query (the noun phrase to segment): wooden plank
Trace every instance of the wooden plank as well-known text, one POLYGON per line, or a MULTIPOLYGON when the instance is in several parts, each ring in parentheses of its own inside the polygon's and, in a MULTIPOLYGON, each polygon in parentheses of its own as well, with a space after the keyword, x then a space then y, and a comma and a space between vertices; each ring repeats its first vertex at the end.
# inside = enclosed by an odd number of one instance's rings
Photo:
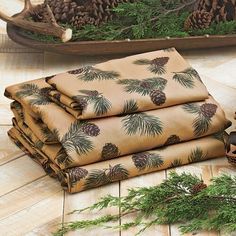
POLYGON ((0 93, 1 94, 0 99, 0 104, 9 104, 10 102, 11 101, 3 96, 4 91, 7 86, 22 82, 31 80, 39 78, 43 76, 43 66, 44 68, 43 54, 41 53, 19 53, 21 54, 13 53, 0 53, 0 93))
MULTIPOLYGON (((6 104, 0 104, 0 128, 1 130, 3 126, 11 126, 12 124, 12 119, 13 115, 10 109, 10 100, 8 100, 6 104)), ((6 99, 1 97, 0 97, 0 99, 6 99)))
POLYGON ((4 35, 2 31, 1 33, 1 23, 0 26, 0 53, 28 53, 36 53, 41 51, 37 50, 22 46, 23 45, 18 44, 13 41, 5 34, 4 35))
POLYGON ((7 134, 7 131, 12 127, 8 126, 1 126, 0 129, 0 144, 1 142, 0 151, 0 166, 8 162, 24 155, 24 154, 9 138, 7 134))
POLYGON ((90 65, 94 64, 114 58, 114 56, 108 57, 107 55, 106 57, 102 56, 95 56, 87 57, 83 56, 77 57, 79 56, 68 55, 58 56, 58 54, 45 52, 44 56, 45 66, 44 68, 45 76, 51 75, 67 71, 73 69, 78 68, 84 65, 90 65))
MULTIPOLYGON (((124 196, 127 195, 127 191, 129 188, 144 187, 153 186, 159 184, 165 179, 166 175, 165 176, 165 171, 160 171, 158 172, 149 174, 141 176, 136 177, 126 180, 120 182, 120 196, 124 196)), ((168 236, 169 234, 169 228, 166 224, 166 226, 158 226, 152 227, 146 230, 143 234, 143 235, 148 236, 158 235, 159 236, 168 236)), ((133 228, 126 231, 121 231, 121 236, 132 236, 136 234, 140 229, 140 227, 135 227, 137 228, 133 228)), ((121 221, 121 223, 123 223, 131 221, 133 217, 131 216, 126 216, 128 217, 124 217, 121 221)))
POLYGON ((15 160, 0 166, 0 196, 9 193, 9 192, 21 187, 43 176, 45 176, 45 173, 40 165, 35 162, 25 155, 15 160))
POLYGON ((43 200, 48 198, 52 195, 58 192, 62 191, 61 187, 58 181, 48 176, 44 176, 44 177, 38 179, 28 184, 27 184, 20 188, 7 194, 6 194, 0 198, 1 205, 0 216, 0 222, 4 219, 9 217, 17 213, 34 205, 43 200))
MULTIPOLYGON (((211 164, 212 163, 214 163, 214 160, 211 160, 207 161, 196 163, 189 165, 182 166, 174 169, 171 169, 167 170, 167 176, 169 175, 170 171, 175 171, 179 174, 183 173, 183 172, 197 175, 198 177, 202 177, 205 183, 209 184, 211 177, 212 179, 211 164)), ((179 232, 178 225, 171 225, 170 231, 170 235, 173 236, 179 236, 182 234, 179 232)), ((197 235, 200 236, 217 236, 220 235, 216 232, 198 232, 197 235)), ((192 235, 190 232, 189 234, 185 234, 185 236, 190 236, 192 235)))
MULTIPOLYGON (((1 235, 5 234, 9 236, 24 235, 33 231, 39 227, 44 225, 51 221, 56 220, 55 224, 61 222, 61 217, 63 205, 63 191, 59 191, 54 193, 49 197, 29 207, 24 209, 0 221, 0 229, 1 235)), ((49 236, 51 232, 48 232, 49 236)))
MULTIPOLYGON (((101 212, 94 211, 93 213, 87 212, 82 213, 80 214, 76 214, 68 215, 66 214, 74 210, 83 208, 91 205, 97 201, 102 197, 108 194, 110 194, 114 196, 119 196, 119 183, 114 183, 109 185, 103 186, 98 188, 85 191, 80 193, 74 194, 67 194, 66 192, 65 199, 64 218, 64 222, 68 222, 76 220, 94 219, 95 218, 105 214, 117 214, 119 213, 119 209, 113 208, 105 210, 101 212)), ((82 230, 78 232, 71 232, 66 235, 69 236, 75 236, 79 235, 94 236, 94 235, 99 236, 116 236, 120 235, 118 230, 106 229, 96 228, 88 231, 82 230)))

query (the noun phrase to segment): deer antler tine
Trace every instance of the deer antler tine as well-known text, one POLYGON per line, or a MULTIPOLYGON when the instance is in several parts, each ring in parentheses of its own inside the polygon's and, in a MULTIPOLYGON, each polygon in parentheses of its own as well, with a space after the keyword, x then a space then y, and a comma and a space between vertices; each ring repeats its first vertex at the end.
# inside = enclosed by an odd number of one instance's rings
POLYGON ((48 20, 54 25, 58 26, 58 25, 55 18, 49 5, 47 4, 46 3, 46 7, 48 15, 48 20))
POLYGON ((42 34, 55 36, 61 38, 62 42, 66 42, 70 40, 72 37, 72 30, 68 28, 67 29, 57 24, 57 23, 49 5, 46 5, 46 9, 48 14, 44 17, 47 22, 36 22, 25 19, 26 16, 30 16, 33 12, 35 8, 36 7, 31 4, 30 0, 25 0, 25 6, 22 12, 13 17, 10 17, 0 11, 0 19, 19 27, 24 29, 42 34))
POLYGON ((24 4, 25 2, 24 7, 24 9, 30 9, 32 6, 32 4, 30 0, 25 0, 24 4))

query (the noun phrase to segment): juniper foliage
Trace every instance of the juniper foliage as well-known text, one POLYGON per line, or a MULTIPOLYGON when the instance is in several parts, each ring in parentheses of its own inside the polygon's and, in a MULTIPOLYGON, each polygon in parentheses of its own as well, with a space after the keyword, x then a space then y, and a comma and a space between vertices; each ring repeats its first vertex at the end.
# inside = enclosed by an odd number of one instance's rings
POLYGON ((82 229, 86 229, 94 227, 117 228, 124 230, 138 226, 143 227, 138 231, 137 235, 142 233, 146 229, 154 225, 165 224, 180 224, 179 228, 182 233, 194 232, 204 230, 212 230, 228 232, 232 232, 236 230, 236 176, 222 175, 212 179, 211 184, 207 186, 203 183, 202 179, 194 175, 184 173, 179 175, 172 171, 168 179, 159 185, 151 187, 133 188, 129 190, 127 195, 123 197, 118 197, 107 195, 94 204, 83 209, 77 210, 69 214, 81 213, 85 211, 92 211, 96 210, 101 211, 106 208, 115 207, 120 208, 120 214, 115 215, 105 215, 93 220, 73 221, 68 223, 64 223, 63 227, 56 232, 53 236, 62 236, 67 232, 82 229), (118 226, 108 226, 112 222, 118 222, 123 216, 136 213, 132 221, 126 222, 118 226))

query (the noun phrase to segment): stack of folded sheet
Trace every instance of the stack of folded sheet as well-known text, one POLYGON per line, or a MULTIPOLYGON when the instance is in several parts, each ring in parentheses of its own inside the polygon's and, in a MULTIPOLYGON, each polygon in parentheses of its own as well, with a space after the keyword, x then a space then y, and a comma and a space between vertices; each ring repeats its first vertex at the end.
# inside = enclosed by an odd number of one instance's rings
POLYGON ((11 108, 14 114, 13 123, 13 128, 9 131, 9 135, 15 143, 44 168, 47 173, 57 178, 68 192, 76 192, 147 173, 168 168, 224 155, 224 131, 230 124, 220 106, 209 94, 196 71, 172 48, 109 61, 92 66, 85 66, 81 68, 56 75, 11 86, 6 88, 5 95, 9 98, 14 100, 11 104, 11 108))

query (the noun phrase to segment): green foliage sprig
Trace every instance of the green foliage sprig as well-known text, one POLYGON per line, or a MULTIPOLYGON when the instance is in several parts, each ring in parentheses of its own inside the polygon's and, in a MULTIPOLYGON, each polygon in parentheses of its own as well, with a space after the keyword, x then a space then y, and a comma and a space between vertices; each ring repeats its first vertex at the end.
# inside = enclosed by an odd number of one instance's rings
MULTIPOLYGON (((112 9, 115 13, 116 17, 111 21, 104 23, 99 26, 90 25, 90 24, 84 26, 78 30, 69 25, 62 25, 73 29, 73 34, 72 41, 109 40, 138 39, 172 37, 182 37, 202 35, 208 34, 211 35, 219 35, 232 34, 236 32, 236 21, 216 23, 213 23, 208 29, 194 30, 187 32, 184 29, 184 23, 188 15, 189 15, 196 0, 188 0, 184 1, 180 0, 143 0, 132 3, 123 3, 112 9)), ((30 38, 46 42, 52 42, 57 43, 61 41, 53 36, 46 36, 35 33, 23 31, 22 33, 30 38)))
POLYGON ((120 214, 106 215, 93 220, 88 220, 76 221, 68 223, 64 223, 63 227, 56 232, 53 236, 61 236, 70 231, 82 229, 88 229, 93 227, 116 228, 124 230, 138 226, 143 226, 137 234, 140 234, 148 228, 154 225, 167 224, 181 224, 179 227, 182 233, 194 232, 204 230, 214 230, 219 231, 232 232, 236 230, 236 176, 223 175, 217 178, 213 178, 211 184, 207 186, 201 179, 194 175, 184 173, 179 175, 172 171, 168 179, 159 185, 152 187, 146 187, 129 189, 127 196, 121 197, 116 197, 109 195, 102 198, 96 203, 91 206, 75 211, 69 214, 80 213, 85 211, 102 210, 106 208, 115 207, 120 208, 120 214), (135 218, 131 221, 122 224, 118 226, 109 226, 107 223, 116 222, 125 216, 136 213, 135 218))

